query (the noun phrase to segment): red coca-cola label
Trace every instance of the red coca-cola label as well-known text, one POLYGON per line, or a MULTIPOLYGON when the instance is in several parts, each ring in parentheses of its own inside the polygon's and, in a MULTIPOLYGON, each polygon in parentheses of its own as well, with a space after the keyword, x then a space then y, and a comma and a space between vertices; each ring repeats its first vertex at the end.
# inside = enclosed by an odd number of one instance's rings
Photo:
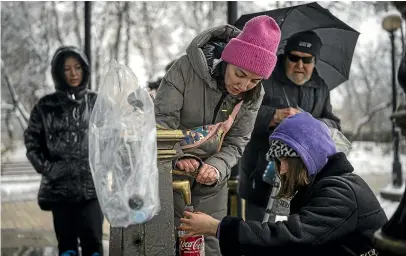
POLYGON ((184 240, 180 240, 180 245, 179 243, 180 251, 180 256, 205 256, 204 245, 205 247, 204 241, 204 237, 202 236, 194 236, 184 240))

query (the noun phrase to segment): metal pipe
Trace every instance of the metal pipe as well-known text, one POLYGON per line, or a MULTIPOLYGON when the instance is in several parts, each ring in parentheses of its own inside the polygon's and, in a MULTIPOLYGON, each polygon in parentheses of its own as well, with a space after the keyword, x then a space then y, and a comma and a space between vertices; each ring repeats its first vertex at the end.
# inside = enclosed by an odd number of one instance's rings
POLYGON ((227 23, 233 25, 237 21, 238 17, 238 8, 237 1, 228 1, 227 4, 227 23))
MULTIPOLYGON (((91 63, 91 2, 89 1, 85 1, 84 4, 84 52, 88 59, 90 70, 92 66, 91 63)), ((88 85, 91 90, 91 84, 91 77, 90 77, 88 85)))
POLYGON ((401 31, 401 38, 402 48, 402 52, 405 52, 405 39, 404 32, 404 28, 403 24, 405 23, 402 23, 400 27, 401 31))
POLYGON ((238 180, 236 179, 231 179, 231 177, 228 181, 228 186, 229 190, 228 197, 228 215, 241 217, 241 213, 239 210, 240 207, 239 206, 241 201, 239 197, 237 192, 238 180))
MULTIPOLYGON (((393 175, 392 179, 392 183, 394 187, 401 187, 403 183, 402 172, 401 164, 399 158, 399 133, 396 127, 395 122, 392 122, 392 130, 393 144, 394 156, 392 168, 393 175)), ((396 76, 395 49, 395 37, 394 32, 390 32, 391 49, 392 71, 392 113, 396 113, 397 101, 397 94, 396 80, 396 76)))

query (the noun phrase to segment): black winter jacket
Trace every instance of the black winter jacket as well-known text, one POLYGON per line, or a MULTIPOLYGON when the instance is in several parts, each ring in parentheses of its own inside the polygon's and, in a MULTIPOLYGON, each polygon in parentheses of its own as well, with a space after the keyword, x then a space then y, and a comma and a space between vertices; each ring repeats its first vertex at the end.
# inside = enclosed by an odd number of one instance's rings
POLYGON ((219 239, 221 250, 223 256, 250 255, 280 255, 284 256, 291 255, 360 255, 373 249, 371 241, 374 232, 387 223, 387 218, 376 197, 364 180, 353 173, 353 168, 347 159, 344 153, 338 153, 330 157, 326 165, 315 178, 311 184, 298 192, 291 201, 290 212, 287 221, 261 225, 259 222, 250 221, 244 222, 241 218, 233 217, 225 217, 221 222, 219 232, 219 239))
POLYGON ((284 66, 284 55, 278 56, 278 63, 271 77, 263 82, 265 93, 261 106, 258 112, 254 129, 250 141, 247 145, 240 161, 239 176, 239 192, 240 196, 248 201, 261 207, 266 207, 271 191, 271 186, 262 181, 262 176, 267 165, 265 156, 269 148, 269 136, 274 130, 268 126, 274 115, 276 109, 300 106, 299 107, 310 114, 314 117, 319 119, 331 127, 340 129, 340 119, 333 114, 330 99, 329 90, 323 79, 319 76, 316 69, 314 69, 312 77, 309 81, 302 86, 297 86, 286 77, 284 66))
POLYGON ((24 134, 25 143, 27 150, 27 157, 37 172, 42 174, 42 178, 38 198, 41 209, 46 210, 51 210, 54 203, 63 201, 76 202, 97 198, 88 160, 88 123, 96 98, 96 93, 85 89, 90 76, 88 60, 85 55, 73 47, 62 47, 55 53, 52 63, 52 74, 55 84, 56 92, 41 98, 32 111, 27 129, 24 134), (77 56, 81 60, 83 71, 83 80, 80 86, 75 88, 68 86, 63 78, 63 60, 66 54, 77 56))

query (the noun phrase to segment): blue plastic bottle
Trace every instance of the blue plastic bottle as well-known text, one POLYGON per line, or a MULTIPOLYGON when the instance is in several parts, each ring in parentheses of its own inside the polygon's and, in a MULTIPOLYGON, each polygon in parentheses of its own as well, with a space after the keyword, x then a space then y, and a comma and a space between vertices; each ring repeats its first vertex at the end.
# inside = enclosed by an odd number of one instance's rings
POLYGON ((263 180, 264 182, 272 185, 275 178, 276 172, 275 168, 275 164, 274 161, 269 161, 267 166, 264 172, 263 176, 263 180))

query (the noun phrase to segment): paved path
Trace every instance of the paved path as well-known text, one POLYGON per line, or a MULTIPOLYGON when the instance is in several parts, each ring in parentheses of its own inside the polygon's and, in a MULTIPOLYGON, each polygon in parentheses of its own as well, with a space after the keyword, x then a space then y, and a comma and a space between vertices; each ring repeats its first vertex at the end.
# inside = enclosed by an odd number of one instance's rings
MULTIPOLYGON (((49 247, 48 251, 57 246, 56 238, 53 229, 52 215, 50 212, 42 211, 38 206, 36 201, 20 201, 18 202, 7 202, 1 204, 1 243, 2 255, 20 255, 19 253, 15 254, 17 250, 27 250, 35 248, 42 248, 49 247)), ((103 227, 104 239, 106 240, 105 251, 106 253, 108 249, 109 225, 105 219, 103 227)), ((26 254, 21 252, 21 255, 43 255, 41 254, 26 254)), ((47 254, 51 256, 55 254, 47 254)))

